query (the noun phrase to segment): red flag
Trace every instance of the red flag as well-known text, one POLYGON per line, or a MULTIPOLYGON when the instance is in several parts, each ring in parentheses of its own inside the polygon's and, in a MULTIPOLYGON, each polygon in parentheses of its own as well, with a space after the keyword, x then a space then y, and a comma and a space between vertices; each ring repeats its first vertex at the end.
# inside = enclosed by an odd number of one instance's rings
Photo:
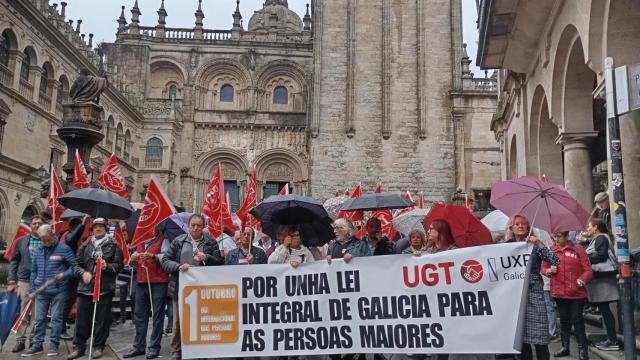
POLYGON ((472 212, 473 212, 472 203, 471 199, 470 199, 468 194, 465 194, 465 205, 468 210, 472 212))
POLYGON ((340 196, 340 192, 338 191, 336 191, 334 195, 334 197, 339 197, 340 196))
POLYGON ((20 223, 12 240, 9 246, 4 255, 5 259, 10 260, 14 253, 17 240, 20 238, 30 234, 31 232, 31 228, 25 224, 21 223, 20 223))
POLYGON ((251 173, 246 189, 246 196, 243 203, 240 208, 236 213, 241 222, 246 222, 246 216, 249 215, 249 210, 250 210, 257 205, 257 198, 256 189, 257 185, 256 174, 255 168, 251 173))
POLYGON ((345 189, 344 196, 345 196, 349 197, 350 195, 350 193, 348 189, 346 191, 345 189))
POLYGON ((129 262, 129 253, 127 245, 124 236, 124 234, 120 225, 120 222, 116 222, 114 232, 114 238, 120 247, 122 251, 124 260, 124 264, 127 265, 129 262))
POLYGON ((47 200, 48 209, 52 216, 54 221, 54 224, 58 222, 65 208, 59 204, 58 199, 60 196, 65 195, 61 184, 52 164, 51 166, 50 183, 48 201, 47 200))
POLYGON ((223 191, 221 187, 222 183, 221 170, 219 165, 214 171, 214 175, 208 187, 203 205, 202 213, 208 217, 208 225, 207 225, 209 233, 212 237, 217 238, 221 236, 223 232, 222 211, 223 204, 222 206, 223 191))
MULTIPOLYGON (((393 214, 390 209, 386 209, 382 210, 377 210, 372 212, 371 216, 376 218, 381 221, 382 231, 383 235, 390 239, 395 238, 396 232, 392 225, 393 214)), ((378 183, 375 190, 375 193, 382 193, 382 184, 378 183)))
POLYGON ((230 205, 229 195, 227 191, 223 202, 222 213, 222 220, 224 229, 226 229, 230 231, 235 232, 236 228, 236 226, 231 216, 230 205))
POLYGON ((94 303, 99 301, 100 292, 101 280, 101 276, 103 259, 99 256, 96 260, 95 280, 94 284, 93 297, 93 301, 94 303))
POLYGON ((102 186, 107 190, 117 194, 126 199, 128 198, 128 193, 125 184, 124 178, 123 178, 118 164, 118 160, 115 154, 112 154, 105 166, 103 170, 98 177, 98 183, 102 186))
POLYGON ((418 208, 423 209, 424 207, 424 196, 423 192, 419 192, 418 195, 418 197, 417 204, 416 204, 418 208))
MULTIPOLYGON (((410 207, 398 210, 394 213, 394 217, 397 217, 401 215, 409 212, 417 208, 415 206, 411 206, 413 207, 410 207)), ((413 201, 413 199, 409 191, 406 191, 404 195, 403 195, 405 199, 410 200, 408 201, 413 201)))
MULTIPOLYGON (((139 220, 129 246, 133 247, 143 242, 155 237, 155 227, 164 220, 176 212, 172 203, 157 183, 158 182, 151 176, 146 194, 143 208, 140 214, 139 220)), ((125 251, 126 245, 122 251, 125 251)))
MULTIPOLYGON (((364 219, 364 212, 362 211, 340 211, 338 215, 338 218, 345 218, 351 221, 352 222, 356 221, 360 221, 364 219)), ((362 195, 362 191, 361 186, 359 183, 354 190, 351 196, 351 198, 357 198, 361 196, 362 195)))
POLYGON ((542 174, 541 178, 541 182, 546 183, 548 183, 548 179, 546 175, 547 174, 542 174))
POLYGON ((287 182, 284 187, 280 190, 278 195, 281 196, 289 195, 289 185, 287 182))
POLYGON ((78 189, 81 189, 90 187, 90 182, 85 167, 77 149, 76 150, 75 154, 74 167, 74 171, 73 186, 78 189))
POLYGON ((33 300, 31 299, 30 298, 27 304, 12 327, 11 330, 13 333, 17 333, 19 330, 26 317, 30 312, 32 307, 33 307, 33 300))
POLYGON ((358 230, 356 234, 356 238, 362 240, 367 234, 367 228, 366 223, 363 223, 359 230, 358 230))

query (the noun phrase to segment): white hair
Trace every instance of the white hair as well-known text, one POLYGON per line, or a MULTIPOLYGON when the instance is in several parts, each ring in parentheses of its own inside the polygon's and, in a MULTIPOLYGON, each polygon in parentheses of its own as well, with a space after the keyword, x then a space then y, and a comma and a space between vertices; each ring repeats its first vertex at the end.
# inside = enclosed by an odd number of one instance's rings
POLYGON ((355 236, 357 233, 357 231, 355 227, 352 223, 352 222, 347 219, 343 218, 342 218, 335 220, 336 221, 332 224, 337 228, 338 228, 347 233, 350 238, 355 236))
POLYGON ((53 228, 48 224, 44 224, 40 226, 39 226, 37 230, 38 235, 40 236, 49 235, 53 235, 54 233, 53 228))

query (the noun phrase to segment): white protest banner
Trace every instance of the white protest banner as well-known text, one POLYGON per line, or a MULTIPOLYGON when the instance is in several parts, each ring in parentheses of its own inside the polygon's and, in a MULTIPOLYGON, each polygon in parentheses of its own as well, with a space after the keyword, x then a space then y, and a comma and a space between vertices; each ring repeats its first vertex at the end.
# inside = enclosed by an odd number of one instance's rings
POLYGON ((458 249, 420 257, 401 255, 355 258, 348 264, 341 260, 319 261, 293 268, 289 265, 246 265, 191 268, 180 275, 179 301, 183 358, 236 357, 370 353, 515 353, 521 338, 518 322, 526 277, 526 267, 531 249, 523 242, 458 249))

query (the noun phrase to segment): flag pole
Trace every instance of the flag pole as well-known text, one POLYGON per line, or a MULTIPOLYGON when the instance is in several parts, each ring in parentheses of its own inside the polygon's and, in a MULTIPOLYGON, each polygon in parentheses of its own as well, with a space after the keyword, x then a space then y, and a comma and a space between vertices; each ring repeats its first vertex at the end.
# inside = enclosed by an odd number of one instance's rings
POLYGON ((149 294, 150 303, 151 311, 151 316, 153 322, 154 316, 154 309, 152 296, 151 287, 149 276, 148 268, 146 266, 142 265, 146 273, 147 277, 147 282, 149 294))
POLYGON ((88 354, 89 360, 92 360, 93 348, 94 336, 95 322, 97 307, 97 303, 99 302, 94 302, 94 306, 92 319, 92 323, 90 339, 89 356, 88 354))

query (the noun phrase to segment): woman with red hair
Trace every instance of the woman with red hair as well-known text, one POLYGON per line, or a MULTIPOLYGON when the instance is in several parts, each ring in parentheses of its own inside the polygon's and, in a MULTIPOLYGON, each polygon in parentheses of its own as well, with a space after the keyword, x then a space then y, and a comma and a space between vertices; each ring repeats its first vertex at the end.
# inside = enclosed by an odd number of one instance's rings
POLYGON ((434 253, 454 249, 456 248, 454 244, 455 243, 454 239, 452 235, 451 229, 447 221, 439 219, 433 220, 429 227, 428 232, 428 244, 432 244, 428 251, 434 253))

